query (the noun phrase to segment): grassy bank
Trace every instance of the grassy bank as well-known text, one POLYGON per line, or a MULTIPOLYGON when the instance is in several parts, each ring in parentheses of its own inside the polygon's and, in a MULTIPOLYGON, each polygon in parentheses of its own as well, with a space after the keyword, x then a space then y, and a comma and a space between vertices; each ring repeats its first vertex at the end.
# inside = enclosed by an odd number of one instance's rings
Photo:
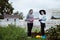
POLYGON ((25 33, 24 29, 19 27, 17 27, 14 25, 7 25, 9 26, 5 27, 0 26, 0 40, 22 40, 25 39, 21 37, 26 36, 25 33))
MULTIPOLYGON (((27 38, 27 33, 25 28, 18 27, 15 25, 13 25, 9 24, 9 25, 5 27, 6 26, 0 26, 0 40, 56 40, 54 39, 59 40, 60 40, 60 25, 56 25, 56 28, 54 28, 52 27, 47 30, 46 29, 46 33, 47 39, 38 38, 40 39, 38 39, 34 37, 32 38, 27 38)), ((39 29, 33 29, 34 32, 39 32, 39 29)))
POLYGON ((18 27, 14 25, 9 25, 6 27, 2 26, 4 27, 0 26, 0 40, 46 40, 44 39, 38 39, 34 37, 35 38, 27 38, 27 33, 26 33, 24 28, 18 27))

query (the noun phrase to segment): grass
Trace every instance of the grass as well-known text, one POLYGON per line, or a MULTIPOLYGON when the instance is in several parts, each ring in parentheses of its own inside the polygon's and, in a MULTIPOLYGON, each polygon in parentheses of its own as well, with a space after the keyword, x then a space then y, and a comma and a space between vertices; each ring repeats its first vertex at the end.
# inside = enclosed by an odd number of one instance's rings
MULTIPOLYGON (((33 34, 34 37, 32 38, 27 38, 27 33, 25 28, 22 28, 15 25, 9 24, 9 25, 5 27, 6 26, 1 27, 3 26, 0 26, 0 40, 47 40, 43 38, 40 38, 38 39, 36 38, 35 37, 33 34)), ((54 40, 52 39, 56 39, 56 36, 58 40, 60 40, 60 25, 56 25, 58 26, 55 28, 52 27, 47 30, 46 31, 47 39, 54 40)), ((40 30, 39 29, 41 28, 36 27, 38 28, 33 28, 33 30, 31 31, 35 32, 39 32, 40 30)))
POLYGON ((46 39, 42 39, 32 38, 28 39, 27 37, 27 40, 44 40, 46 39))
POLYGON ((26 33, 24 28, 18 27, 15 25, 8 25, 7 27, 3 26, 4 27, 0 26, 0 40, 46 40, 44 39, 38 39, 34 37, 32 38, 27 38, 27 33, 26 33))

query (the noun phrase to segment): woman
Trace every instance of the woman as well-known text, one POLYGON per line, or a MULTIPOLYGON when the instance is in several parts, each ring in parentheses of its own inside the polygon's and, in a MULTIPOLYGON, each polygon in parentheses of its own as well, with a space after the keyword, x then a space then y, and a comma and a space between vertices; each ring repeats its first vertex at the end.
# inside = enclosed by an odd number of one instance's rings
POLYGON ((31 33, 33 25, 34 18, 33 13, 33 9, 30 9, 28 14, 26 18, 27 23, 27 27, 28 31, 27 30, 28 34, 28 37, 31 37, 31 33))
POLYGON ((44 28, 47 26, 45 25, 46 19, 46 11, 44 10, 40 10, 39 13, 41 16, 39 17, 39 21, 41 25, 41 33, 44 38, 45 36, 44 28))

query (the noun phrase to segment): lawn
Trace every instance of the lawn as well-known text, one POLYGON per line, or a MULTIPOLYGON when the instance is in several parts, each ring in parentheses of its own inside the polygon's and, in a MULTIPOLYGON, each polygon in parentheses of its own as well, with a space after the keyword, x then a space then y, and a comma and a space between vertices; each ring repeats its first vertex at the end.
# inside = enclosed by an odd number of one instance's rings
MULTIPOLYGON (((9 24, 9 25, 5 27, 6 26, 0 26, 0 40, 47 40, 45 39, 53 40, 60 40, 60 25, 56 25, 58 26, 55 28, 52 27, 47 30, 46 31, 46 38, 44 39, 45 38, 35 38, 37 37, 33 35, 35 34, 31 34, 35 37, 29 38, 27 38, 27 33, 25 28, 22 28, 15 25, 9 24)), ((34 29, 31 31, 37 32, 38 34, 39 29, 32 28, 34 29)))
POLYGON ((28 39, 28 38, 25 40, 44 40, 46 39, 42 39, 32 38, 28 39))
POLYGON ((32 38, 27 38, 27 33, 26 33, 24 28, 18 27, 15 25, 11 25, 10 23, 7 27, 3 26, 0 26, 0 40, 44 40, 46 39, 39 38, 39 39, 34 37, 32 38))

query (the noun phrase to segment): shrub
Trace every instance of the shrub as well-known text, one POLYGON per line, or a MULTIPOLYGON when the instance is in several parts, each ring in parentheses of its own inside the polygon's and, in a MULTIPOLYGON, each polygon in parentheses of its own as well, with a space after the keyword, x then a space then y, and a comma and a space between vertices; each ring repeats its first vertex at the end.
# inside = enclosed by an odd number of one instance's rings
POLYGON ((58 27, 56 28, 52 27, 45 31, 48 31, 46 32, 47 38, 49 40, 60 40, 60 25, 55 25, 58 27))

